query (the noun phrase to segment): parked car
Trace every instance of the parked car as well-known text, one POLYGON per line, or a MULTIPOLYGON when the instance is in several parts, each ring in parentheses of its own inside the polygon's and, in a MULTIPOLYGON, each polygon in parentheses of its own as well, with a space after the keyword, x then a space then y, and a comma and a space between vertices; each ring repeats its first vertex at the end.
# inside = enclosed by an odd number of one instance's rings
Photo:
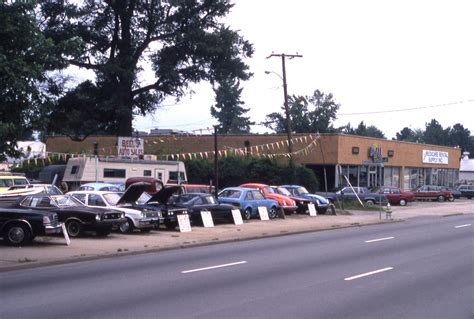
POLYGON ((425 185, 413 190, 412 190, 417 200, 436 200, 440 202, 447 201, 453 201, 454 197, 452 193, 448 191, 442 190, 441 186, 431 185, 425 185))
POLYGON ((149 185, 143 191, 151 195, 155 194, 161 190, 164 186, 163 182, 161 180, 151 177, 130 177, 132 178, 128 178, 125 182, 125 188, 128 189, 132 184, 141 183, 145 183, 149 185))
POLYGON ((220 204, 214 196, 210 194, 198 193, 188 193, 184 194, 181 194, 171 199, 168 203, 176 206, 185 208, 190 216, 191 222, 194 224, 202 224, 201 211, 209 211, 211 214, 213 219, 224 221, 233 221, 232 209, 236 209, 233 205, 227 204, 220 204))
POLYGON ((131 233, 136 228, 143 232, 148 232, 159 227, 159 225, 162 220, 162 214, 158 209, 142 208, 137 208, 135 204, 142 194, 147 185, 137 183, 137 184, 130 186, 124 193, 107 191, 74 191, 67 193, 69 194, 87 206, 97 208, 107 208, 117 210, 121 212, 125 215, 125 219, 121 223, 118 228, 121 233, 131 233))
POLYGON ((304 198, 293 194, 285 188, 280 186, 271 186, 271 187, 276 193, 287 196, 288 197, 295 201, 297 208, 296 212, 300 214, 308 214, 309 212, 308 204, 312 203, 311 199, 304 198))
POLYGON ((262 193, 258 189, 238 187, 230 187, 222 190, 218 195, 218 202, 232 205, 236 208, 240 209, 243 219, 247 220, 259 216, 258 208, 259 206, 266 207, 270 218, 276 218, 277 216, 278 202, 270 199, 265 199, 262 193))
POLYGON ((254 188, 260 190, 266 199, 271 199, 277 201, 279 206, 283 209, 285 213, 290 214, 297 211, 298 207, 295 201, 289 197, 278 193, 272 188, 268 185, 259 183, 248 183, 238 186, 241 187, 250 188, 254 188))
POLYGON ((465 198, 472 199, 474 196, 474 185, 459 185, 457 189, 461 194, 462 197, 467 197, 465 198))
POLYGON ((391 205, 395 205, 406 206, 408 202, 412 202, 415 201, 415 197, 413 193, 413 192, 408 191, 404 191, 397 187, 389 186, 381 186, 383 187, 378 187, 371 190, 371 192, 376 193, 383 194, 391 205))
POLYGON ((322 214, 326 213, 327 210, 330 203, 329 200, 322 196, 313 193, 309 193, 309 192, 305 187, 298 185, 283 185, 279 186, 287 190, 292 194, 295 196, 301 197, 309 200, 315 205, 317 212, 322 214))
POLYGON ((357 197, 368 206, 372 206, 380 203, 385 206, 388 202, 387 197, 383 194, 376 193, 372 192, 366 187, 345 187, 335 193, 338 199, 350 200, 357 200, 357 197))
POLYGON ((112 191, 117 192, 122 191, 118 185, 109 183, 85 183, 80 186, 75 190, 80 191, 84 191, 82 190, 89 191, 112 191))
POLYGON ((0 193, 5 192, 12 186, 17 185, 28 185, 29 183, 28 179, 24 176, 11 174, 6 174, 8 175, 0 175, 0 193))
POLYGON ((454 199, 460 199, 462 195, 462 193, 458 190, 450 187, 442 186, 441 185, 441 189, 444 191, 447 191, 452 193, 454 199))
POLYGON ((54 234, 58 234, 62 232, 62 228, 58 221, 58 216, 56 213, 49 211, 37 211, 29 209, 9 208, 0 208, 0 235, 8 245, 17 246, 21 246, 30 242, 37 236, 54 234))
POLYGON ((121 212, 114 210, 100 210, 87 207, 83 205, 80 201, 69 195, 60 195, 37 194, 33 195, 28 195, 21 198, 13 205, 18 208, 28 208, 38 210, 51 211, 57 213, 60 222, 65 223, 66 229, 70 237, 77 237, 83 234, 86 230, 94 231, 101 236, 105 236, 109 234, 113 226, 116 226, 124 221, 124 217, 121 212))

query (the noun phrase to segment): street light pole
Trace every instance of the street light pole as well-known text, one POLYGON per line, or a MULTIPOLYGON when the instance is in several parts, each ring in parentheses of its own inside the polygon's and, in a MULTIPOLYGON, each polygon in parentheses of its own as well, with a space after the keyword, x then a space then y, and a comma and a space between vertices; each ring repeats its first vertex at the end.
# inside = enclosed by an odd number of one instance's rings
POLYGON ((299 54, 276 54, 272 53, 272 54, 266 58, 275 57, 281 57, 282 63, 282 72, 283 78, 282 76, 284 95, 284 105, 286 117, 286 124, 288 143, 288 148, 290 159, 290 166, 293 166, 293 150, 292 133, 292 129, 290 112, 288 102, 287 84, 286 77, 286 69, 285 58, 288 57, 291 59, 297 57, 303 57, 299 54))

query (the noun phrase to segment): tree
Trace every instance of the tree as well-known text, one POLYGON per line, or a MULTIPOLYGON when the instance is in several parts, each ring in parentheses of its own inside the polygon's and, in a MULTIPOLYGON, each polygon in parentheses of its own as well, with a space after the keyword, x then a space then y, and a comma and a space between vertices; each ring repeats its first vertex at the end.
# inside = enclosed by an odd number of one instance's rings
POLYGON ((404 127, 401 131, 396 133, 396 140, 401 141, 409 141, 414 142, 415 135, 414 131, 407 127, 404 127))
POLYGON ((256 124, 255 122, 251 122, 248 117, 242 116, 250 110, 241 106, 245 103, 240 100, 242 89, 239 82, 230 79, 226 79, 220 82, 218 87, 214 89, 216 96, 216 104, 211 107, 211 115, 218 120, 220 124, 219 133, 223 134, 250 133, 250 125, 256 124))
POLYGON ((40 122, 39 117, 41 113, 41 105, 47 101, 47 96, 42 89, 47 87, 47 71, 59 66, 59 61, 56 54, 57 51, 52 42, 42 35, 36 24, 32 5, 22 3, 6 4, 1 1, 0 6, 0 122, 0 160, 4 160, 6 155, 19 156, 16 146, 17 141, 22 138, 31 138, 32 132, 40 122))
POLYGON ((339 131, 346 134, 350 134, 354 135, 371 137, 378 138, 385 138, 385 137, 384 133, 375 126, 374 125, 366 126, 363 121, 361 121, 358 126, 357 128, 352 128, 349 122, 346 126, 344 126, 339 128, 339 131))
MULTIPOLYGON (((333 132, 336 130, 331 123, 336 119, 336 113, 340 106, 334 100, 332 93, 326 94, 319 90, 315 90, 312 96, 291 96, 288 101, 290 117, 291 118, 292 130, 298 133, 317 132, 325 133, 329 132, 333 132)), ((275 112, 267 115, 264 125, 278 133, 282 133, 286 132, 286 116, 284 112, 284 107, 282 107, 283 112, 279 113, 275 112)))
MULTIPOLYGON (((107 110, 110 116, 101 120, 108 122, 106 126, 108 132, 128 136, 132 134, 132 120, 134 115, 139 114, 145 115, 155 110, 166 97, 172 96, 180 99, 189 89, 189 85, 204 80, 218 82, 227 77, 244 80, 252 76, 243 60, 253 54, 253 47, 237 33, 220 22, 233 6, 229 0, 150 0, 146 1, 128 0, 114 0, 96 1, 47 1, 41 3, 41 14, 44 20, 42 26, 45 36, 54 40, 56 44, 73 43, 74 46, 64 46, 63 57, 68 64, 95 72, 96 78, 95 82, 96 90, 86 92, 93 95, 83 99, 93 98, 98 109, 107 110)), ((80 110, 81 119, 86 119, 91 115, 88 109, 80 110)), ((86 93, 82 88, 78 88, 82 94, 86 93)))
POLYGON ((423 142, 427 144, 442 145, 448 145, 447 142, 447 137, 449 130, 449 128, 446 132, 441 125, 437 120, 433 119, 432 119, 430 123, 426 123, 425 125, 425 129, 423 138, 423 142))
POLYGON ((448 136, 448 141, 450 146, 459 146, 462 150, 463 152, 469 149, 470 147, 470 131, 462 125, 458 123, 451 128, 448 128, 449 131, 448 136))

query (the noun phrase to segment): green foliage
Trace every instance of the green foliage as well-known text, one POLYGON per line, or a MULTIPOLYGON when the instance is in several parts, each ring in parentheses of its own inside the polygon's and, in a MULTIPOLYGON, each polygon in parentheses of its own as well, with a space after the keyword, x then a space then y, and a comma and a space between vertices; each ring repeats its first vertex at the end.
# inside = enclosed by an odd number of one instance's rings
MULTIPOLYGON (((320 184, 312 170, 300 165, 292 167, 283 164, 277 161, 264 158, 242 157, 227 157, 218 160, 219 188, 222 189, 226 187, 236 186, 250 182, 255 182, 273 185, 279 185, 292 183, 302 185, 306 187, 310 190, 316 190, 320 184)), ((214 168, 213 163, 205 160, 187 160, 186 164, 189 182, 194 183, 208 184, 212 178, 214 168)))
POLYGON ((256 124, 255 122, 251 122, 248 117, 242 116, 250 110, 247 108, 243 108, 244 103, 240 99, 242 89, 238 81, 227 79, 221 82, 220 82, 218 87, 214 89, 216 96, 216 104, 211 107, 211 115, 219 121, 220 125, 218 132, 221 134, 227 134, 250 133, 250 125, 256 124))
MULTIPOLYGON (((63 122, 62 126, 51 126, 56 133, 64 133, 61 128, 68 127, 76 137, 80 138, 96 132, 97 128, 123 136, 131 135, 133 115, 146 115, 155 110, 166 97, 172 96, 178 99, 188 92, 190 84, 202 81, 219 82, 228 78, 246 80, 251 76, 243 59, 253 55, 252 45, 221 22, 233 6, 229 0, 203 1, 197 0, 173 1, 151 0, 147 1, 47 1, 40 3, 43 33, 63 48, 63 59, 70 65, 93 71, 97 77, 93 87, 83 85, 73 89, 67 98, 79 107, 74 114, 73 123, 63 122), (89 100, 97 113, 91 117, 90 107, 85 106, 89 100), (74 124, 83 121, 88 124, 80 128, 74 124)), ((61 99, 58 106, 59 111, 51 114, 50 120, 63 119, 69 108, 61 99)))
POLYGON ((357 128, 352 128, 349 122, 345 127, 338 128, 341 133, 350 134, 354 135, 371 137, 378 138, 382 138, 386 139, 384 133, 375 126, 371 125, 372 126, 366 126, 363 121, 361 121, 358 126, 357 128))
MULTIPOLYGON (((313 132, 328 133, 336 131, 332 124, 336 117, 337 109, 341 106, 335 102, 332 93, 326 94, 319 90, 315 90, 312 96, 290 96, 288 102, 291 120, 292 130, 298 133, 304 133, 313 132)), ((286 117, 284 107, 282 107, 283 113, 272 113, 267 115, 264 125, 279 133, 283 133, 287 131, 286 126, 286 117)))

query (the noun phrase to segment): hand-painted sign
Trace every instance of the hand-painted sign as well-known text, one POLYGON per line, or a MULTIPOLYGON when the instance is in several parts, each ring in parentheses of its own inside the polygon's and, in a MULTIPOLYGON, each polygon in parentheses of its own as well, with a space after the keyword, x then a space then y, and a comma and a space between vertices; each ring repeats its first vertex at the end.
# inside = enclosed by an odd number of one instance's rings
POLYGON ((422 161, 423 163, 432 164, 440 164, 447 165, 449 161, 449 153, 447 152, 437 151, 427 150, 423 150, 422 161))
POLYGON ((214 225, 211 212, 206 210, 203 210, 200 212, 204 227, 214 227, 214 225))
POLYGON ((315 208, 315 205, 313 203, 309 203, 311 204, 308 204, 309 214, 311 216, 317 216, 317 212, 315 208))
POLYGON ((180 232, 189 232, 191 231, 191 227, 190 222, 189 215, 185 214, 179 214, 177 216, 180 232))
POLYGON ((259 206, 258 209, 258 213, 259 211, 260 218, 262 221, 265 220, 269 220, 269 217, 267 208, 264 206, 259 206))
POLYGON ((121 157, 132 158, 136 158, 140 158, 138 157, 144 154, 144 141, 142 138, 134 137, 118 137, 118 141, 117 145, 118 149, 118 156, 121 157))
POLYGON ((381 147, 376 144, 371 145, 368 152, 368 157, 372 159, 375 162, 382 162, 383 160, 381 147))
POLYGON ((232 213, 235 225, 239 225, 243 224, 242 216, 240 210, 238 209, 232 209, 232 213))

